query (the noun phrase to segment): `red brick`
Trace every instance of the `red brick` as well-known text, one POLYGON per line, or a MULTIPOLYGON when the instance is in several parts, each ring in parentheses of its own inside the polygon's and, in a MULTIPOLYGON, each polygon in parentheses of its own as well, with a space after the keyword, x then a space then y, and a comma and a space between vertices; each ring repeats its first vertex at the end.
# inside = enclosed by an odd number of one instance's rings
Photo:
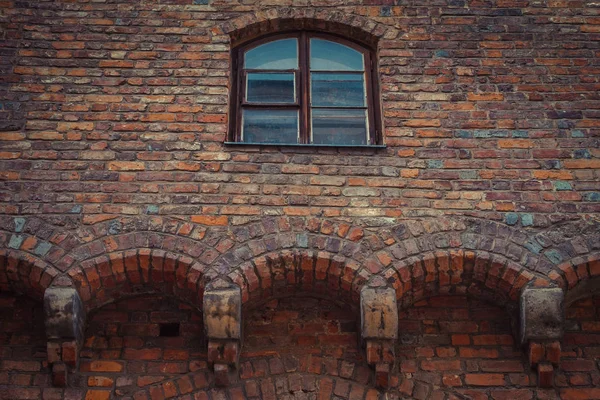
POLYGON ((481 374, 465 374, 465 382, 467 385, 480 386, 505 386, 505 380, 504 375, 500 374, 487 374, 483 373, 481 374))
POLYGON ((461 365, 459 360, 447 360, 449 361, 441 360, 434 360, 430 361, 421 361, 421 369, 428 371, 444 371, 457 370, 461 370, 461 365))
POLYGON ((123 369, 123 364, 119 362, 113 361, 81 361, 80 370, 84 372, 121 372, 123 369))
POLYGON ((111 392, 106 390, 88 390, 85 397, 85 400, 108 400, 110 397, 111 392))

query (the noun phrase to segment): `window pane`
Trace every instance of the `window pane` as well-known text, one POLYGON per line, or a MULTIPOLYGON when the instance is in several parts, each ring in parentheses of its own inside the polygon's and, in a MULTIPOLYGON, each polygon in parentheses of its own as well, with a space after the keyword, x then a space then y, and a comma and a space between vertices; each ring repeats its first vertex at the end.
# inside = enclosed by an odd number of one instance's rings
POLYGON ((365 110, 348 110, 338 109, 334 110, 312 109, 312 124, 313 144, 320 144, 347 145, 367 145, 367 122, 365 110))
POLYGON ((295 75, 292 73, 247 73, 246 100, 253 103, 295 103, 295 75))
POLYGON ((337 43, 320 39, 310 39, 310 66, 311 70, 342 71, 363 71, 364 67, 363 54, 347 46, 337 43))
POLYGON ((263 109, 259 110, 244 109, 242 117, 243 118, 242 127, 242 142, 265 143, 298 143, 298 110, 268 110, 263 109))
POLYGON ((249 69, 298 69, 298 52, 297 39, 292 38, 290 39, 284 39, 271 42, 258 46, 246 52, 244 58, 244 68, 249 69))
POLYGON ((344 74, 322 73, 311 73, 311 104, 314 106, 320 106, 361 107, 366 105, 364 85, 364 74, 344 74))

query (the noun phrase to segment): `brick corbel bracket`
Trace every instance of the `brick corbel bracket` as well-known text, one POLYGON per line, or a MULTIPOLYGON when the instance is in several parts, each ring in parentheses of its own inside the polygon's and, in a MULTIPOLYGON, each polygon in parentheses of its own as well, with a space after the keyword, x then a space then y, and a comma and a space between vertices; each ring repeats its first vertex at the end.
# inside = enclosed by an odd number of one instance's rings
POLYGON ((553 386, 555 368, 559 365, 561 354, 560 340, 563 334, 564 312, 564 294, 561 288, 529 288, 523 291, 520 300, 520 342, 527 350, 530 367, 537 370, 538 385, 545 388, 553 386))
POLYGON ((52 384, 57 387, 65 387, 67 383, 67 376, 69 368, 77 368, 79 356, 79 349, 83 341, 85 321, 85 310, 78 292, 74 288, 56 287, 48 287, 44 294, 44 309, 47 346, 48 362, 52 369, 52 384))
POLYGON ((203 314, 205 331, 208 342, 208 363, 213 367, 215 376, 215 384, 222 387, 228 386, 235 376, 234 372, 238 368, 241 343, 241 291, 239 287, 221 279, 217 279, 209 284, 204 294, 203 303, 203 314))
POLYGON ((388 287, 371 287, 363 287, 360 296, 361 328, 361 338, 366 350, 367 363, 375 369, 375 385, 379 388, 388 388, 390 383, 390 374, 394 366, 395 356, 395 345, 398 338, 398 311, 395 291, 388 287))

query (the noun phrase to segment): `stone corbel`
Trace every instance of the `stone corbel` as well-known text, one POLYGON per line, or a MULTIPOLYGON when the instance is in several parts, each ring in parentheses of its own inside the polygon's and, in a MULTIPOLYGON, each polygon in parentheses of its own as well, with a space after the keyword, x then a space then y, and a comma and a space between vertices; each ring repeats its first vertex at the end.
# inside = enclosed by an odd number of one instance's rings
POLYGON ((234 375, 234 370, 238 368, 241 343, 241 291, 239 287, 219 279, 208 286, 204 294, 203 303, 203 314, 205 331, 208 342, 208 362, 213 368, 215 376, 215 384, 222 387, 229 385, 234 375))
POLYGON ((47 345, 48 362, 52 369, 52 385, 64 388, 67 384, 67 375, 69 370, 77 367, 79 356, 79 350, 84 338, 85 312, 80 296, 75 289, 67 287, 48 287, 44 294, 44 308, 47 345))
POLYGON ((398 336, 398 312, 395 291, 388 287, 364 287, 361 291, 360 300, 361 322, 361 337, 366 350, 367 363, 375 370, 375 385, 379 388, 389 388, 390 374, 394 366, 395 358, 395 346, 398 336))
POLYGON ((545 388, 553 386, 555 368, 559 366, 561 354, 560 340, 563 334, 564 316, 564 294, 561 288, 530 288, 523 291, 520 300, 520 339, 522 346, 526 348, 530 367, 537 370, 538 385, 545 388))

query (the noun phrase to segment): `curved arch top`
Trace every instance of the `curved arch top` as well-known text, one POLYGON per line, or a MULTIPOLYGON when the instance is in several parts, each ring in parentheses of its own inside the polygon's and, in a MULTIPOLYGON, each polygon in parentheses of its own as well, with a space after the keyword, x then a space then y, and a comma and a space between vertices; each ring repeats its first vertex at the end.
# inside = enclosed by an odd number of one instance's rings
POLYGON ((400 307, 407 307, 425 298, 438 295, 453 294, 466 294, 484 298, 496 304, 516 307, 522 288, 533 282, 542 286, 549 285, 546 280, 535 275, 516 263, 504 257, 488 253, 480 250, 474 251, 458 249, 438 250, 417 255, 393 264, 383 273, 387 282, 394 287, 400 307))
POLYGON ((585 256, 579 256, 562 263, 554 270, 549 275, 550 280, 551 279, 565 291, 565 299, 567 306, 581 299, 600 293, 600 252, 596 252, 585 256))
POLYGON ((247 306, 251 306, 266 299, 296 294, 300 293, 341 300, 352 306, 357 307, 361 289, 367 282, 372 275, 356 261, 324 251, 312 251, 304 249, 284 249, 259 256, 242 264, 227 276, 242 289, 242 301, 247 306))
POLYGON ((340 35, 375 48, 380 39, 395 39, 399 33, 395 27, 377 22, 367 17, 343 12, 333 9, 324 8, 320 9, 308 8, 274 8, 264 11, 257 11, 225 22, 221 28, 225 34, 229 34, 233 46, 237 46, 260 36, 271 33, 298 30, 313 30, 340 35))
POLYGON ((32 255, 18 250, 6 250, 0 249, 0 291, 11 291, 26 294, 36 300, 42 300, 45 290, 60 273, 57 269, 32 255))
POLYGON ((85 306, 88 311, 118 300, 127 296, 152 293, 169 294, 196 306, 202 303, 205 281, 210 274, 205 266, 195 261, 190 257, 165 251, 147 248, 141 248, 107 254, 82 262, 79 266, 72 269, 68 273, 73 280, 85 306))

